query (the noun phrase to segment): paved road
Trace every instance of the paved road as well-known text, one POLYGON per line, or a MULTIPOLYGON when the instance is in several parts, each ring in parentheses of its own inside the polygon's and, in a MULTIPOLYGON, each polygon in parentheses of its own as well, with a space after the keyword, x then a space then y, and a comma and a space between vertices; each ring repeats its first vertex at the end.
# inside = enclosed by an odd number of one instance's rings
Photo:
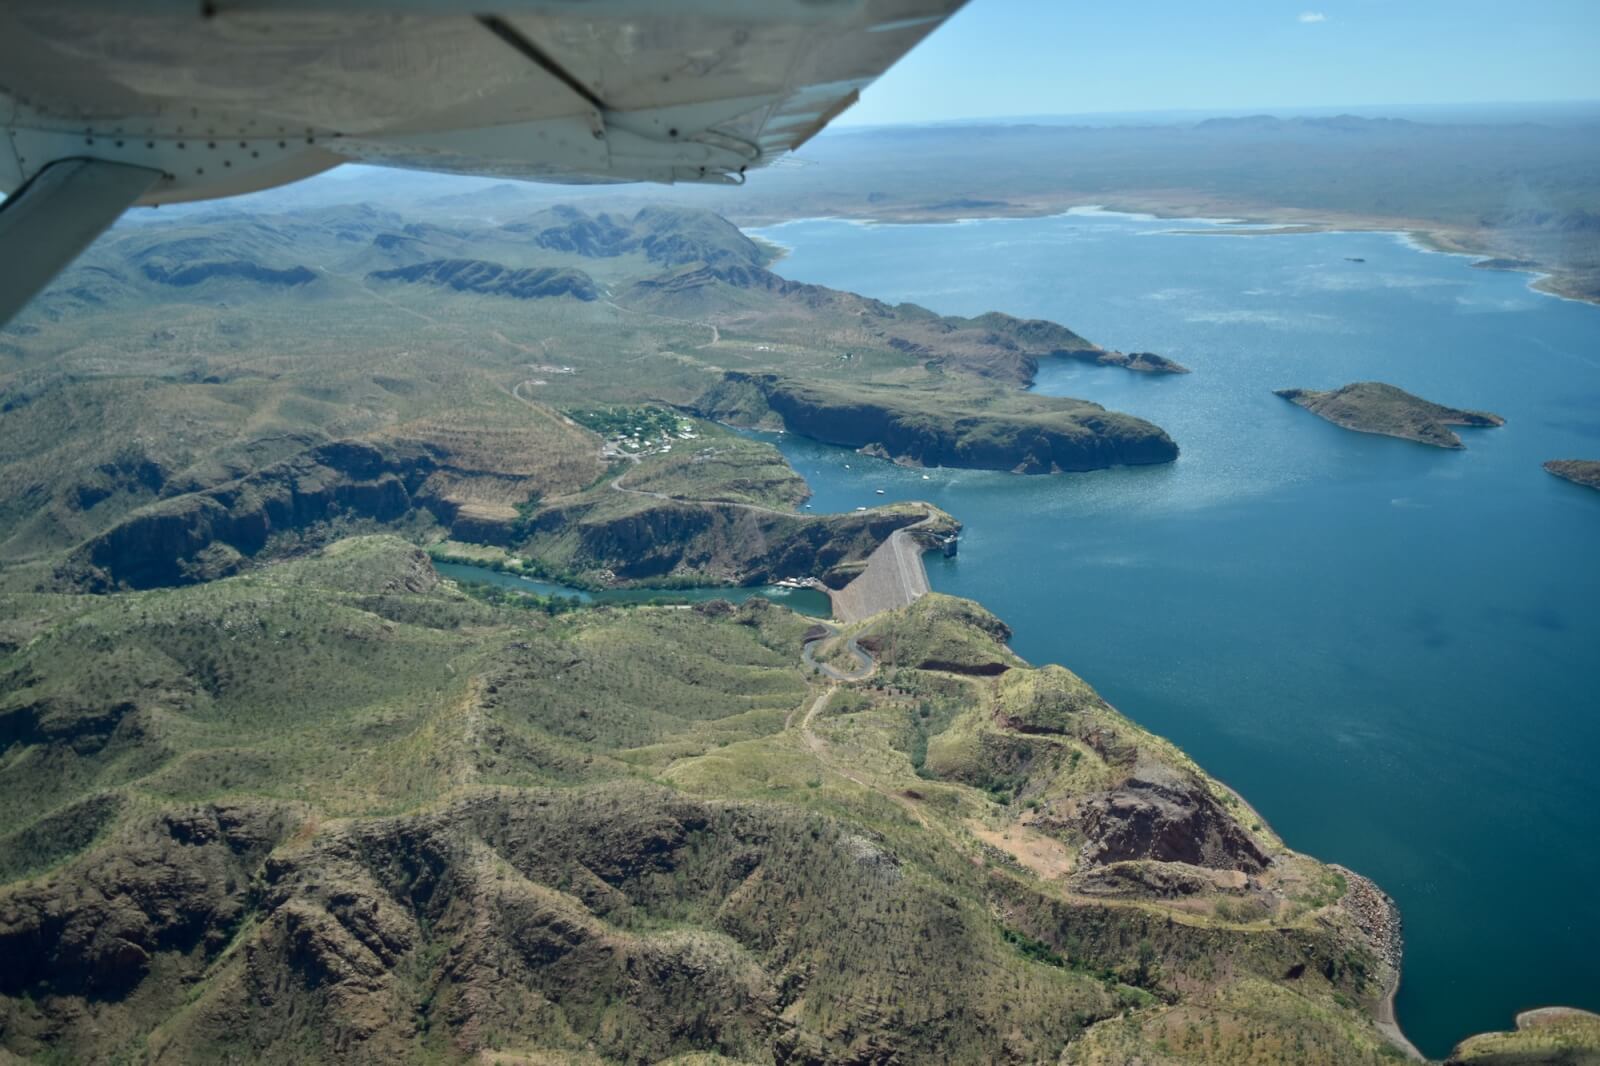
POLYGON ((895 560, 897 577, 907 603, 931 591, 921 559, 923 548, 904 528, 891 533, 889 540, 895 560))
POLYGON ((827 623, 821 623, 829 632, 804 644, 802 652, 803 663, 834 681, 859 681, 871 676, 877 665, 873 657, 858 645, 856 635, 849 638, 844 646, 858 664, 854 671, 842 671, 829 664, 815 661, 814 650, 821 642, 839 634, 839 628, 827 623))

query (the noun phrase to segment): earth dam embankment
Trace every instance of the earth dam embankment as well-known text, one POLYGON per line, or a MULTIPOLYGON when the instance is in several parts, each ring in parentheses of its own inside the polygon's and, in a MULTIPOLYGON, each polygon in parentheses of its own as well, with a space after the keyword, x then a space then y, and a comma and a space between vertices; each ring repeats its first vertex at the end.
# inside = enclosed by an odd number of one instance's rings
POLYGON ((894 531, 868 558, 863 571, 842 589, 831 593, 835 617, 846 624, 862 621, 879 613, 907 606, 931 590, 922 560, 922 553, 930 547, 929 540, 935 538, 948 553, 954 551, 955 533, 941 536, 928 529, 935 519, 931 513, 923 522, 894 531))

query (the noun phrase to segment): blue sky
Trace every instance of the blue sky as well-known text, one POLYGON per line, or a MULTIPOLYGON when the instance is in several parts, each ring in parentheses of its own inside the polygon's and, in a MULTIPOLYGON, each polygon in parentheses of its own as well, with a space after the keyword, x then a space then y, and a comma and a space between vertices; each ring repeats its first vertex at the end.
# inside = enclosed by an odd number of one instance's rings
POLYGON ((841 118, 840 125, 928 121, 955 118, 1185 109, 1214 110, 1600 99, 1600 0, 995 0, 973 1, 866 92, 861 103, 841 118))

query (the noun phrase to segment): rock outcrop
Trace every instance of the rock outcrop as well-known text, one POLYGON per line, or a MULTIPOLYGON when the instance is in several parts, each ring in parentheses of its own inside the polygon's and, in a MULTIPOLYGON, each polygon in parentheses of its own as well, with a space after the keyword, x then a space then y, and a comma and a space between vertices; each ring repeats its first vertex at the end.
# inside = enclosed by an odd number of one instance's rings
POLYGON ((1115 787, 1076 798, 1058 821, 1082 833, 1086 842, 1079 853, 1080 861, 1091 866, 1137 859, 1149 859, 1217 869, 1259 872, 1269 859, 1251 837, 1199 782, 1166 765, 1144 758, 1127 778, 1115 787))

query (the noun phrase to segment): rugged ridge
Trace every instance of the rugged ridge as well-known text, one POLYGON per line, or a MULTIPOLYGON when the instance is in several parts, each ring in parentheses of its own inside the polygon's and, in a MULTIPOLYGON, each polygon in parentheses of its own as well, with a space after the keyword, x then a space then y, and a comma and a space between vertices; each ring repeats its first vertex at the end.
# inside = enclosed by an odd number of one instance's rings
POLYGON ((569 296, 585 302, 598 299, 599 291, 593 279, 581 271, 559 268, 536 268, 514 269, 498 263, 472 259, 425 260, 411 265, 369 272, 367 278, 377 281, 403 282, 449 288, 456 291, 530 299, 569 296))
POLYGON ((715 265, 758 264, 766 260, 763 250, 723 217, 706 210, 662 205, 643 207, 630 219, 603 212, 593 216, 565 204, 499 227, 500 232, 528 240, 539 247, 594 258, 612 258, 639 251, 651 262, 671 267, 700 262, 715 265))
POLYGON ((186 263, 175 265, 160 261, 147 261, 140 266, 145 277, 164 285, 179 287, 190 287, 216 278, 235 278, 271 286, 295 287, 311 283, 317 279, 317 273, 302 265, 284 269, 269 268, 251 261, 233 260, 233 261, 186 263))
POLYGON ((672 315, 702 314, 739 307, 752 296, 761 300, 760 309, 769 312, 792 310, 848 317, 885 347, 917 357, 931 369, 956 371, 1021 385, 1031 384, 1042 359, 1071 359, 1148 373, 1188 373, 1186 366, 1150 352, 1128 353, 1106 350, 1058 323, 991 312, 974 317, 944 316, 912 303, 896 305, 823 286, 789 280, 754 262, 699 262, 659 276, 636 281, 620 299, 629 306, 672 315))
POLYGON ((884 508, 834 515, 802 515, 734 503, 688 501, 637 496, 621 500, 582 501, 542 509, 527 523, 518 550, 591 580, 646 581, 691 575, 709 582, 744 585, 815 576, 834 587, 842 587, 855 574, 855 568, 895 530, 924 520, 924 509, 884 508))
POLYGON ((797 669, 809 621, 763 601, 693 610, 585 609, 560 616, 486 606, 427 576, 427 559, 394 537, 364 537, 233 578, 177 589, 82 598, 1 666, 0 710, 39 725, 7 734, 0 825, 35 839, 73 810, 98 827, 0 891, 0 951, 18 963, 0 972, 0 1046, 6 1054, 80 1061, 461 1062, 495 1059, 639 1064, 710 1055, 747 1063, 1092 1062, 1152 1059, 1161 1047, 1217 1062, 1302 1060, 1372 1065, 1386 1046, 1372 1019, 1393 972, 1382 945, 1344 901, 1349 886, 1336 870, 1293 852, 1178 750, 1132 725, 1065 669, 1028 667, 1004 648, 1005 626, 977 605, 934 594, 873 621, 879 679, 818 690, 797 669), (95 710, 127 707, 102 747, 95 710), (1159 794, 1162 810, 1115 800, 1159 794), (950 669, 998 661, 1002 674, 950 669))
POLYGON ((722 383, 697 400, 697 407, 706 417, 740 420, 764 407, 781 419, 786 429, 824 442, 854 447, 875 455, 917 465, 965 467, 1035 474, 1170 462, 1177 458, 1179 448, 1159 426, 1084 401, 999 392, 978 396, 864 384, 846 388, 789 380, 776 375, 728 372, 722 383))

